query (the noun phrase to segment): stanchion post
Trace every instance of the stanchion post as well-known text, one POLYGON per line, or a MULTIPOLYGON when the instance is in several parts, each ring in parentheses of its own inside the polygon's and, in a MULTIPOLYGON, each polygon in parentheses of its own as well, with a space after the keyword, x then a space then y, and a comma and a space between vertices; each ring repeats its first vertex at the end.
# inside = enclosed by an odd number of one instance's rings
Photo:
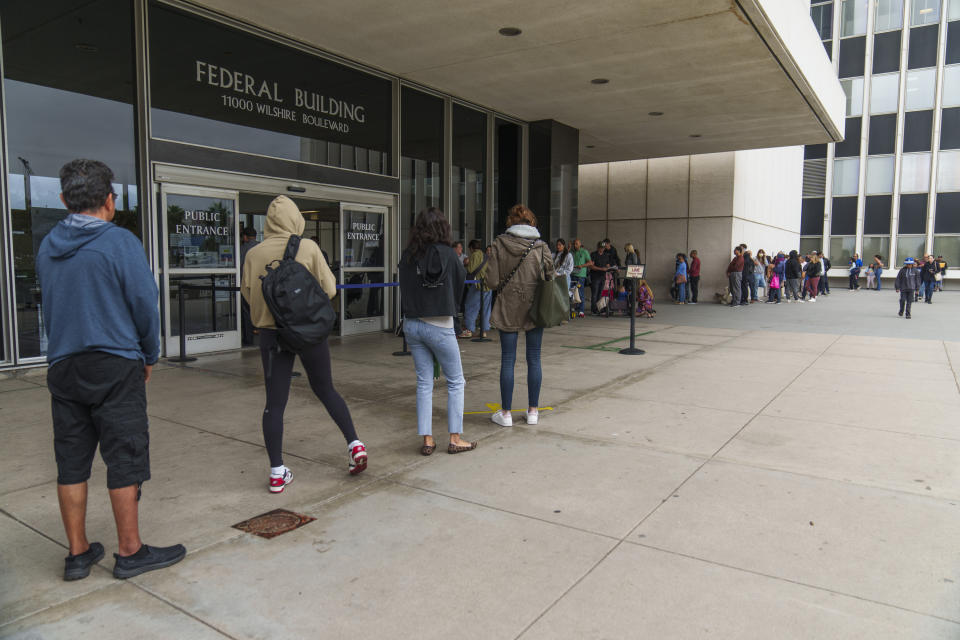
POLYGON ((621 349, 618 353, 626 355, 639 355, 646 354, 644 350, 636 348, 635 343, 635 319, 637 292, 639 284, 639 278, 632 278, 633 284, 629 298, 630 310, 630 344, 629 348, 621 349))
POLYGON ((186 352, 186 333, 184 284, 183 286, 182 280, 178 285, 179 339, 179 355, 175 358, 168 358, 168 361, 182 363, 197 361, 195 357, 187 357, 186 352))

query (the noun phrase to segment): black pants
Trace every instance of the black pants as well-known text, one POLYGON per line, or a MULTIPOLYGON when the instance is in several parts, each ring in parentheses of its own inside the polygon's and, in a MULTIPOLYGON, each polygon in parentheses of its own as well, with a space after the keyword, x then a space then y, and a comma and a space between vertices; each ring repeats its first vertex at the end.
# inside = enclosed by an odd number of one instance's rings
POLYGON ((700 276, 689 276, 689 288, 692 299, 691 301, 695 303, 698 302, 699 286, 700 276))
POLYGON ((820 277, 818 288, 818 293, 821 294, 825 293, 829 294, 830 291, 828 279, 825 274, 820 277))
MULTIPOLYGON (((272 329, 260 329, 260 346, 265 378, 266 404, 262 419, 263 436, 272 467, 282 466, 283 415, 289 394, 293 364, 296 354, 276 349, 277 333, 272 329)), ((330 357, 328 344, 326 340, 299 353, 311 387, 343 434, 347 444, 358 438, 346 403, 333 387, 330 357)))
POLYGON ((741 297, 740 295, 741 304, 750 304, 750 281, 752 280, 753 276, 752 272, 749 273, 744 271, 742 275, 741 288, 741 297))
POLYGON ((602 274, 600 278, 593 277, 591 280, 591 310, 594 314, 598 312, 597 304, 603 287, 605 276, 602 274))
POLYGON ((849 277, 849 290, 859 289, 860 287, 858 279, 858 276, 852 275, 852 273, 849 277))
POLYGON ((904 290, 906 289, 900 291, 900 302, 899 313, 903 314, 905 309, 907 317, 911 315, 911 308, 916 292, 912 290, 904 290))

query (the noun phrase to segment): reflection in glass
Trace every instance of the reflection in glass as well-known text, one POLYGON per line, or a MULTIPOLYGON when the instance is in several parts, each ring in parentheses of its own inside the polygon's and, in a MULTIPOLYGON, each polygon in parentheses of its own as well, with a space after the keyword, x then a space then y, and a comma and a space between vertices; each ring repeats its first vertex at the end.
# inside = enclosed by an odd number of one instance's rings
POLYGON ((114 222, 140 236, 140 222, 134 140, 134 77, 131 3, 120 0, 97 0, 80 4, 62 1, 39 3, 23 0, 5 0, 0 6, 0 23, 2 27, 9 193, 13 254, 14 298, 17 315, 19 358, 41 357, 47 348, 40 315, 42 303, 34 266, 36 253, 46 233, 67 214, 59 198, 59 168, 76 157, 93 157, 106 163, 115 173, 119 208, 114 222))
POLYGON ((497 118, 495 122, 494 155, 494 211, 493 215, 495 224, 494 236, 506 230, 506 215, 510 208, 522 200, 521 184, 522 129, 519 125, 497 118))
POLYGON ((463 240, 465 245, 474 238, 481 238, 486 244, 486 207, 484 186, 486 173, 486 114, 454 103, 453 112, 452 172, 454 195, 454 210, 452 214, 452 231, 454 240, 463 240))
POLYGON ((911 15, 911 26, 931 24, 938 23, 940 14, 940 0, 912 0, 911 15))
POLYGON ((933 253, 936 256, 942 256, 948 265, 948 273, 950 267, 957 268, 960 264, 960 236, 934 236, 933 253))
POLYGON ((870 114, 897 112, 900 73, 894 73, 872 76, 871 83, 870 114))
POLYGON ((903 0, 877 0, 874 31, 878 32, 901 29, 903 20, 903 0))
POLYGON ((401 248, 406 246, 409 230, 413 225, 417 213, 429 207, 442 207, 443 197, 441 166, 443 159, 444 106, 443 99, 406 87, 401 88, 401 155, 400 236, 401 248))
POLYGON ((930 184, 930 171, 931 153, 917 153, 915 154, 903 154, 901 164, 901 182, 900 187, 901 193, 907 193, 928 192, 930 184))
POLYGON ((236 276, 218 274, 217 275, 195 276, 171 275, 169 287, 170 330, 171 336, 180 336, 179 296, 183 291, 185 308, 185 332, 187 336, 208 333, 217 333, 237 330, 237 316, 236 312, 239 293, 228 290, 237 286, 236 276), (214 292, 213 286, 229 289, 214 292), (181 289, 181 284, 188 285, 181 289), (191 286, 198 288, 187 288, 191 286))
POLYGON ((898 264, 902 264, 904 259, 908 257, 912 257, 916 260, 921 258, 925 253, 926 237, 923 235, 900 235, 897 239, 897 253, 895 258, 898 264))
POLYGON ((832 40, 833 14, 833 2, 828 2, 830 3, 817 5, 811 7, 811 17, 819 35, 821 40, 832 40))
POLYGON ((168 194, 167 199, 167 220, 169 267, 197 269, 230 268, 236 264, 236 241, 233 200, 225 200, 203 196, 168 194))
POLYGON ((845 158, 843 159, 835 159, 834 163, 833 186, 833 195, 837 196, 848 195, 856 195, 858 192, 859 170, 859 158, 845 158))
POLYGON ((865 189, 867 194, 885 194, 892 193, 894 181, 895 163, 895 159, 892 155, 887 157, 868 157, 867 161, 866 180, 866 185, 865 189))
POLYGON ((867 23, 868 0, 841 0, 841 37, 861 35, 866 33, 867 23))
POLYGON ((889 236, 864 236, 862 243, 862 251, 861 255, 865 263, 872 260, 874 256, 879 255, 884 264, 888 269, 891 265, 889 252, 890 248, 890 240, 889 236))
POLYGON ((913 110, 932 109, 934 104, 934 99, 936 76, 936 68, 928 68, 930 69, 912 70, 907 73, 906 84, 905 110, 913 110))
POLYGON ((841 267, 848 265, 852 256, 855 252, 856 236, 832 236, 830 240, 830 252, 828 256, 833 266, 841 267))
MULTIPOLYGON (((348 320, 375 317, 379 317, 384 314, 383 301, 383 288, 379 287, 346 289, 341 292, 344 297, 344 319, 348 320)), ((344 274, 344 285, 357 285, 383 282, 383 271, 375 272, 348 272, 344 274)))
POLYGON ((953 65, 944 68, 942 98, 944 107, 960 106, 960 65, 953 65))
POLYGON ((863 114, 863 98, 864 78, 857 78, 841 80, 841 85, 846 96, 846 116, 858 116, 863 114))
POLYGON ((822 247, 822 236, 806 236, 800 238, 799 251, 801 255, 806 255, 813 251, 820 251, 822 247))

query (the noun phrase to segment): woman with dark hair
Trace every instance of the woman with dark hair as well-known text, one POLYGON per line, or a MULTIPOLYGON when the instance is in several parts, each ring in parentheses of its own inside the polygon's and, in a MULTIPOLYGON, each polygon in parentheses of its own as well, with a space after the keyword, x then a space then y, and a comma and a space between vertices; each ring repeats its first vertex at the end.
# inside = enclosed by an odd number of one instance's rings
POLYGON ((453 321, 464 285, 466 273, 461 259, 451 246, 451 229, 442 211, 433 207, 419 213, 400 261, 399 276, 404 333, 413 356, 417 378, 417 402, 418 434, 423 437, 421 455, 431 455, 437 446, 432 434, 432 402, 435 359, 439 364, 447 381, 448 395, 448 427, 450 439, 447 451, 452 454, 473 450, 477 445, 462 439, 465 382, 453 321))
POLYGON ((682 253, 678 253, 676 256, 675 270, 674 279, 677 293, 676 297, 675 304, 685 304, 686 298, 687 269, 686 256, 682 253))
POLYGON ((470 332, 472 336, 486 338, 490 329, 491 299, 492 295, 489 289, 483 283, 483 275, 486 270, 489 257, 484 253, 482 242, 478 239, 474 239, 469 244, 469 257, 466 267, 467 279, 480 281, 473 284, 468 285, 465 305, 464 330, 470 332))
POLYGON ((571 284, 570 279, 574 266, 574 262, 572 254, 570 253, 565 240, 561 238, 556 241, 556 253, 554 256, 554 263, 557 277, 564 277, 566 281, 568 292, 571 284))
POLYGON ((525 331, 528 397, 527 424, 538 424, 538 405, 542 374, 540 355, 543 333, 543 327, 536 327, 529 316, 539 282, 552 279, 555 275, 554 261, 547 244, 541 240, 534 213, 524 205, 518 204, 510 209, 507 219, 507 231, 496 238, 485 278, 486 284, 499 292, 493 308, 492 319, 500 334, 501 357, 500 386, 502 408, 493 414, 492 421, 503 427, 512 427, 511 409, 517 346, 520 330, 525 331))

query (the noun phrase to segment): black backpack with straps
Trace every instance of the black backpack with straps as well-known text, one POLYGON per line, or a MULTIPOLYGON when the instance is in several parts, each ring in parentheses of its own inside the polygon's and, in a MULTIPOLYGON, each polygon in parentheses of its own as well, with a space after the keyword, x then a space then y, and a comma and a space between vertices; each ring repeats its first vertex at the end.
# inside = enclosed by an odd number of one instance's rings
POLYGON ((336 314, 329 298, 316 279, 305 266, 295 261, 301 238, 296 235, 290 235, 282 260, 274 260, 266 266, 266 275, 261 276, 263 297, 274 319, 278 336, 278 345, 284 350, 297 353, 326 339, 336 323, 336 314))

